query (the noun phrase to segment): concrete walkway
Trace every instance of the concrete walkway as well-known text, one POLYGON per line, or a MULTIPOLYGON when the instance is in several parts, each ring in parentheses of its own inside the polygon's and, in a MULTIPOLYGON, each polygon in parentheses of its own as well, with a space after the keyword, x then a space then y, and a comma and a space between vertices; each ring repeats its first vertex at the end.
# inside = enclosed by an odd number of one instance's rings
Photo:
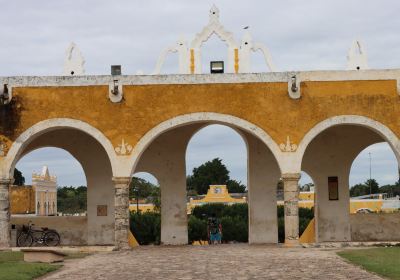
POLYGON ((65 266, 60 270, 42 279, 113 279, 117 280, 134 279, 228 279, 331 279, 382 279, 344 261, 336 255, 334 250, 310 248, 284 248, 273 246, 223 245, 218 246, 187 246, 175 247, 145 246, 130 251, 99 253, 80 259, 66 261, 65 266))

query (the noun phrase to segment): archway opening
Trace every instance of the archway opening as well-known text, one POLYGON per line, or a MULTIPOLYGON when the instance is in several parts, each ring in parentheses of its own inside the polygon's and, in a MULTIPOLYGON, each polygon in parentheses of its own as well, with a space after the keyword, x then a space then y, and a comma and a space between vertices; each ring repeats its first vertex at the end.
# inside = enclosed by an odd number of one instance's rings
POLYGON ((210 124, 197 131, 191 138, 188 144, 186 154, 186 164, 189 217, 188 222, 189 243, 207 242, 215 236, 218 242, 248 242, 248 218, 247 195, 247 146, 244 138, 236 130, 222 124, 210 124), (223 231, 223 236, 219 231, 223 231))
POLYGON ((12 215, 20 215, 25 214, 39 216, 47 216, 86 215, 87 207, 87 186, 85 174, 81 165, 72 155, 63 149, 55 148, 39 148, 24 155, 16 164, 16 169, 22 174, 14 174, 14 186, 11 192, 10 206, 12 215), (56 191, 56 197, 49 202, 44 197, 47 193, 56 191), (29 202, 24 202, 20 200, 28 199, 29 194, 34 194, 29 202), (29 206, 29 210, 20 207, 26 207, 32 204, 41 206, 34 208, 29 206), (46 208, 44 203, 45 199, 47 201, 46 208), (24 179, 22 183, 21 176, 24 179))
MULTIPOLYGON (((347 241, 357 241, 358 238, 355 232, 354 220, 350 214, 351 205, 350 194, 350 172, 354 160, 364 149, 373 144, 385 142, 386 140, 381 133, 375 132, 379 129, 365 125, 353 124, 340 124, 329 127, 319 133, 308 145, 305 151, 302 162, 302 169, 312 176, 314 180, 316 191, 315 220, 316 224, 315 233, 316 242, 347 241)), ((377 238, 377 234, 371 234, 368 239, 373 239, 377 238)))
POLYGON ((352 239, 355 241, 371 241, 370 238, 382 241, 399 240, 400 236, 395 229, 391 228, 391 224, 395 218, 400 219, 400 195, 399 166, 395 154, 387 142, 370 145, 361 151, 355 158, 352 164, 349 178, 350 184, 350 220, 352 227, 352 239), (375 227, 370 227, 374 222, 380 229, 378 232, 375 227))
POLYGON ((39 162, 45 165, 46 161, 54 163, 54 170, 43 168, 41 172, 32 176, 34 188, 38 199, 35 203, 35 214, 26 220, 17 217, 10 222, 18 225, 25 224, 31 220, 38 227, 48 227, 59 231, 62 245, 114 245, 114 189, 112 179, 111 163, 103 146, 94 138, 85 132, 74 128, 56 127, 34 134, 23 142, 15 157, 14 161, 11 165, 12 171, 16 165, 25 171, 29 164, 29 159, 33 156, 39 162), (59 172, 62 176, 58 178, 58 185, 65 184, 73 185, 66 188, 56 188, 55 172, 59 172), (58 198, 56 193, 51 187, 58 191, 58 198), (52 203, 57 200, 57 205, 52 203))
MULTIPOLYGON (((195 162, 190 163, 187 159, 193 153, 199 156, 197 160, 201 165, 208 162, 206 165, 217 166, 226 165, 214 152, 205 157, 206 151, 213 147, 212 142, 222 145, 217 149, 227 150, 227 138, 212 133, 205 136, 207 142, 200 141, 200 146, 197 152, 192 152, 191 143, 196 143, 196 133, 202 134, 201 130, 219 132, 223 129, 235 134, 242 146, 243 156, 243 166, 247 166, 247 171, 242 171, 243 177, 248 179, 246 183, 242 183, 240 177, 225 177, 221 182, 217 180, 218 184, 213 187, 214 196, 219 196, 222 201, 218 204, 244 208, 240 211, 246 220, 244 227, 248 230, 248 242, 253 243, 278 243, 276 186, 280 176, 280 169, 273 154, 264 141, 265 133, 259 138, 254 134, 259 133, 255 127, 241 126, 243 120, 233 121, 231 117, 227 117, 228 122, 224 122, 222 115, 209 113, 209 116, 203 113, 200 118, 195 121, 184 122, 179 124, 174 121, 167 121, 170 127, 166 128, 162 125, 164 130, 155 137, 151 139, 136 162, 134 172, 149 172, 157 177, 160 184, 161 194, 161 244, 188 244, 188 221, 192 216, 192 206, 195 202, 204 203, 201 199, 208 200, 207 194, 212 182, 201 185, 201 191, 196 190, 192 185, 187 183, 195 173, 192 168, 199 168, 195 162), (229 180, 234 181, 235 185, 240 188, 241 192, 237 194, 229 194, 226 184, 229 180), (215 115, 215 121, 209 118, 215 115), (246 185, 248 190, 246 199, 246 185), (188 196, 187 185, 190 191, 188 196)), ((204 228, 204 221, 207 225, 207 218, 201 214, 197 219, 203 219, 201 227, 204 228)), ((234 163, 238 158, 234 158, 234 163)))
POLYGON ((155 244, 156 245, 160 244, 161 226, 161 192, 157 178, 153 175, 147 172, 138 172, 133 174, 129 189, 130 230, 137 242, 141 245, 155 244))

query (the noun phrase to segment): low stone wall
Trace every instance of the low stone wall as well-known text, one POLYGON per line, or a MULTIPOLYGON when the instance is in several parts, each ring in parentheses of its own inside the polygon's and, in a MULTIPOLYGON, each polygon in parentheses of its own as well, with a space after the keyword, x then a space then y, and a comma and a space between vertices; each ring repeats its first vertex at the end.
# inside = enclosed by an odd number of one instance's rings
POLYGON ((360 213, 356 214, 350 214, 351 234, 351 240, 364 242, 365 241, 400 241, 400 213, 371 213, 365 214, 360 213))
POLYGON ((21 227, 23 224, 27 225, 31 220, 35 227, 47 227, 55 230, 60 234, 61 240, 61 245, 87 245, 88 234, 87 233, 87 216, 11 216, 11 224, 17 226, 17 229, 21 227))

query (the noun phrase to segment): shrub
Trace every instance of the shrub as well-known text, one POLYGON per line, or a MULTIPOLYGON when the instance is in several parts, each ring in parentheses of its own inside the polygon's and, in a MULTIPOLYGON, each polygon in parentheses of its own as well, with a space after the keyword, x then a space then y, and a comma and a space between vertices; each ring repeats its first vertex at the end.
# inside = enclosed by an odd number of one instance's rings
MULTIPOLYGON (((220 220, 222 225, 222 238, 223 242, 248 242, 248 205, 243 203, 230 205, 220 204, 207 204, 195 207, 191 215, 188 220, 188 238, 190 243, 200 240, 207 240, 207 223, 208 219, 214 212, 220 220)), ((150 212, 132 212, 130 227, 140 245, 155 244, 159 244, 161 232, 160 227, 160 213, 150 212)), ((314 217, 314 213, 313 209, 303 208, 299 208, 299 233, 302 234, 312 218, 314 217)), ((284 242, 284 207, 280 204, 277 209, 278 217, 278 238, 279 242, 284 242)))
POLYGON ((207 221, 202 219, 200 219, 194 216, 190 216, 189 220, 188 221, 188 233, 189 243, 193 243, 194 241, 207 240, 207 221))
POLYGON ((221 217, 223 212, 227 205, 226 205, 222 203, 215 203, 211 204, 206 204, 198 206, 195 207, 192 212, 192 216, 194 216, 199 219, 207 219, 207 218, 212 216, 212 215, 214 212, 217 217, 221 217))
POLYGON ((140 212, 131 212, 130 217, 130 227, 131 231, 137 240, 140 245, 160 244, 161 228, 161 217, 160 213, 152 212, 143 212, 145 213, 140 212))
POLYGON ((225 242, 229 242, 233 241, 240 242, 247 242, 248 240, 248 225, 246 221, 238 216, 235 217, 225 216, 221 218, 222 232, 222 241, 225 242))

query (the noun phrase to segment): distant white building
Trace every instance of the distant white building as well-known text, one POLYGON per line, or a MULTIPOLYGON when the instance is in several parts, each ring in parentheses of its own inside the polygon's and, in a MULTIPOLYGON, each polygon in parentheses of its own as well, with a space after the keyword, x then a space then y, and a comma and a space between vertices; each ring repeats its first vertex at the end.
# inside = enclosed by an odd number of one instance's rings
POLYGON ((36 212, 35 210, 36 215, 44 216, 55 215, 57 214, 57 176, 51 176, 47 166, 43 166, 41 174, 33 173, 32 176, 32 185, 35 191, 35 198, 36 212))

